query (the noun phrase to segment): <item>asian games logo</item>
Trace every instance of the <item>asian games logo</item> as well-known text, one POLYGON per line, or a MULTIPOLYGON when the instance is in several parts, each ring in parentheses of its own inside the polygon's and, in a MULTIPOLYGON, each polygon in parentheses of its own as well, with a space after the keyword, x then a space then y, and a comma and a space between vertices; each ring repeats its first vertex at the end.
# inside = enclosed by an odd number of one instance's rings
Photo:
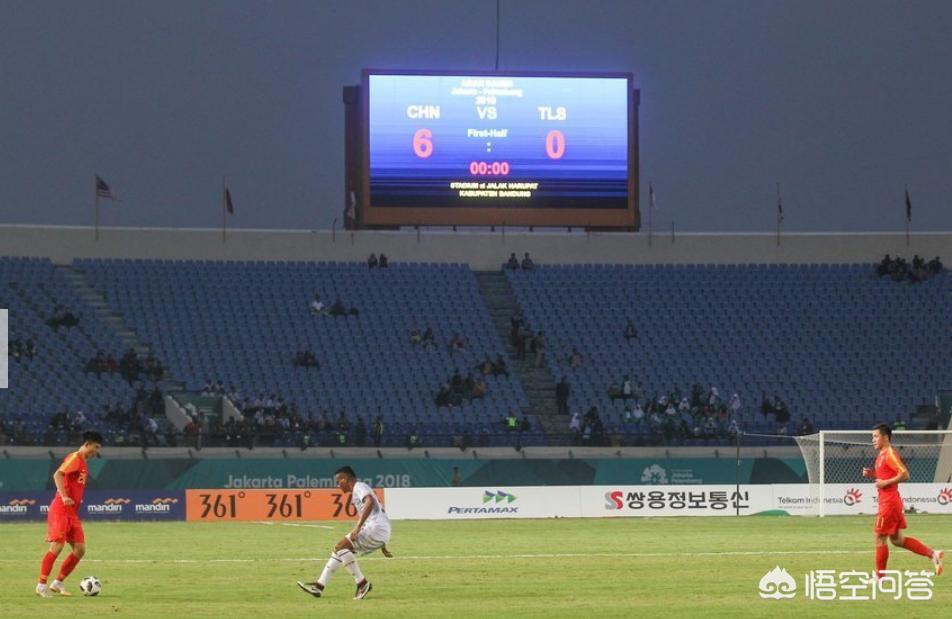
POLYGON ((937 500, 939 504, 944 506, 947 505, 952 504, 952 488, 943 488, 939 493, 937 500))
POLYGON ((862 494, 859 490, 854 488, 850 488, 846 493, 843 500, 847 506, 851 506, 856 505, 862 502, 862 494))
POLYGON ((652 464, 652 465, 644 469, 641 478, 642 483, 654 485, 668 485, 668 478, 666 470, 657 464, 652 464))

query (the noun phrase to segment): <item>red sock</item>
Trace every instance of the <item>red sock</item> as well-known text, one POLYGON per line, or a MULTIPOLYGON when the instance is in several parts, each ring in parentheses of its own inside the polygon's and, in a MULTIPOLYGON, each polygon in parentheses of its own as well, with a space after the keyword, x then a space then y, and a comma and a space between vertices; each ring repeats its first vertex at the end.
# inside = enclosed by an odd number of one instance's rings
POLYGON ((52 570, 57 557, 57 555, 48 551, 43 557, 39 579, 39 583, 46 584, 49 575, 52 570))
POLYGON ((73 570, 81 559, 77 557, 74 554, 70 553, 62 564, 57 579, 61 581, 65 580, 73 570))
POLYGON ((927 557, 931 559, 933 554, 933 550, 914 538, 906 537, 904 543, 903 547, 915 553, 927 557))
POLYGON ((882 572, 886 570, 889 552, 888 546, 884 545, 876 545, 876 560, 877 578, 882 576, 882 572))

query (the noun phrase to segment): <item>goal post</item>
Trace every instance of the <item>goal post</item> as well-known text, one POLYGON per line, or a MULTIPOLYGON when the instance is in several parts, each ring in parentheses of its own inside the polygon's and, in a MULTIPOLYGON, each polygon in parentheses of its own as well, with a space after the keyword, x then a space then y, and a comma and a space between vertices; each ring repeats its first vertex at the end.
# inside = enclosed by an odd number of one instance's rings
MULTIPOLYGON (((826 504, 829 497, 827 490, 833 484, 859 484, 870 483, 862 475, 862 468, 874 466, 876 452, 872 445, 872 430, 859 430, 855 431, 824 431, 814 434, 796 437, 807 471, 811 500, 815 507, 815 514, 823 518, 826 512, 826 504)), ((934 430, 930 431, 893 431, 891 443, 898 451, 910 472, 910 483, 952 483, 952 430, 934 430)))

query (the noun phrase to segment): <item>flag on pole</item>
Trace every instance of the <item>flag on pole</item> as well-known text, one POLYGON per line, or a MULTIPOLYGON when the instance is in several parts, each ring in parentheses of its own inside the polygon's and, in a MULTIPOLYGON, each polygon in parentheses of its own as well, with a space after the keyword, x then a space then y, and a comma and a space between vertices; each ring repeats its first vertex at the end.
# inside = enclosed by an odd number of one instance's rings
POLYGON ((649 182, 649 204, 652 209, 656 209, 656 198, 652 183, 649 182))
POLYGON ((114 201, 118 200, 117 196, 107 183, 100 177, 97 175, 95 176, 96 182, 96 196, 109 199, 114 201))
POLYGON ((912 207, 909 193, 908 188, 908 184, 905 187, 905 198, 906 214, 907 222, 911 222, 912 207))
POLYGON ((223 197, 226 211, 230 214, 234 216, 234 208, 229 188, 225 188, 223 197))

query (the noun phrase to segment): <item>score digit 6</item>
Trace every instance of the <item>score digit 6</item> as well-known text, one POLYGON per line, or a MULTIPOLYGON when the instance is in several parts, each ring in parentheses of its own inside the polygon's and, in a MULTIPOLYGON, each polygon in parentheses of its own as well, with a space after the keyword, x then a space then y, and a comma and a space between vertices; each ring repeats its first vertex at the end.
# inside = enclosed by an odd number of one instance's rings
POLYGON ((433 153, 432 133, 431 130, 423 128, 416 131, 413 137, 413 149, 416 156, 422 159, 429 158, 433 153))

